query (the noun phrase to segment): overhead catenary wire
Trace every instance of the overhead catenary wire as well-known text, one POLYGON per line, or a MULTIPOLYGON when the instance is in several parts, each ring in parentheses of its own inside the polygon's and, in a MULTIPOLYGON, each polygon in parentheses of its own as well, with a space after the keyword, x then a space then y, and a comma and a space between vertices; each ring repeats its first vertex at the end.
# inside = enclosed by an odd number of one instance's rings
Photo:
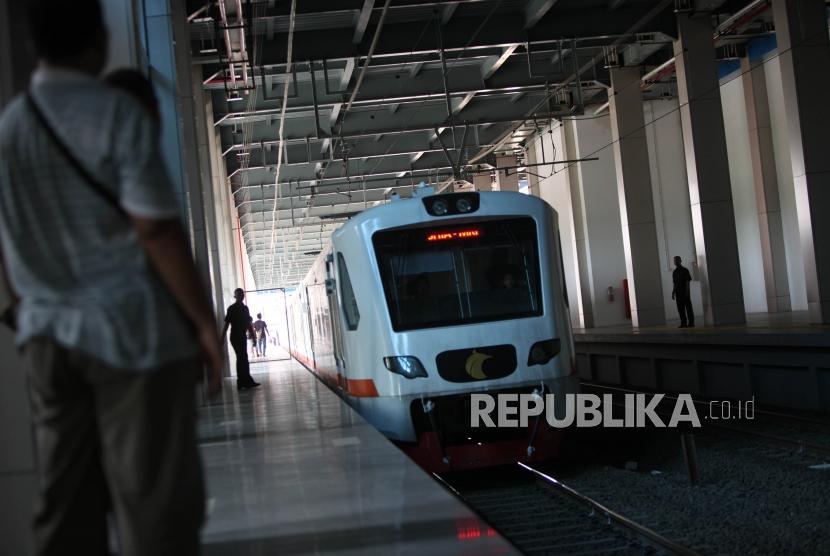
MULTIPOLYGON (((273 284, 274 262, 274 248, 276 236, 276 229, 279 218, 278 207, 281 196, 280 177, 280 173, 283 156, 283 145, 284 135, 285 113, 287 107, 289 90, 287 79, 284 87, 278 136, 277 161, 275 180, 275 189, 274 201, 272 211, 272 222, 270 238, 270 253, 271 251, 269 274, 269 284, 273 284)), ((293 52, 293 43, 297 0, 291 0, 289 27, 287 43, 286 66, 286 75, 290 77, 293 52)))
POLYGON ((376 29, 365 61, 358 76, 355 87, 350 96, 344 110, 344 116, 349 112, 365 77, 365 74, 370 64, 384 25, 391 1, 392 0, 386 0, 376 29))

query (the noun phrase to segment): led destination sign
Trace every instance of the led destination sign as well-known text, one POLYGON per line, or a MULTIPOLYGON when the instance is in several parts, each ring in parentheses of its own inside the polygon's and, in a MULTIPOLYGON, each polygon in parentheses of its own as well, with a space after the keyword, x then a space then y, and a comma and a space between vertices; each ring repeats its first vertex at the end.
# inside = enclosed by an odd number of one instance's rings
POLYGON ((477 228, 473 228, 469 229, 463 229, 451 231, 435 232, 429 233, 426 237, 426 242, 436 242, 460 239, 469 239, 476 238, 481 236, 481 230, 477 228))

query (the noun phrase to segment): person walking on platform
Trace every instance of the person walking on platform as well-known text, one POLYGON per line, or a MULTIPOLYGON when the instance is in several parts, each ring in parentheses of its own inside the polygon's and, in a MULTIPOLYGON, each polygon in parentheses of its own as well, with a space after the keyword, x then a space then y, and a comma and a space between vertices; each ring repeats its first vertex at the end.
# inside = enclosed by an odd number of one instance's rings
POLYGON ((682 266, 682 258, 676 255, 674 258, 675 269, 673 272, 673 284, 672 299, 676 301, 677 306, 681 322, 679 328, 691 328, 695 327, 693 310, 690 293, 690 288, 691 276, 689 270, 682 266))
POLYGON ((257 387, 261 385, 255 382, 250 374, 249 361, 246 346, 246 334, 250 334, 254 346, 256 346, 256 337, 248 307, 243 302, 246 293, 241 288, 237 288, 234 292, 235 303, 228 307, 225 318, 225 324, 221 336, 223 346, 229 326, 230 328, 230 341, 236 355, 237 386, 239 390, 257 387))
POLYGON ((107 36, 98 0, 28 0, 28 30, 39 62, 28 91, 11 102, 0 118, 0 249, 10 286, 19 301, 15 310, 16 340, 29 364, 30 403, 35 435, 39 478, 33 525, 34 554, 108 554, 108 511, 114 510, 121 555, 197 555, 204 508, 202 471, 195 433, 196 412, 194 390, 206 359, 211 394, 221 386, 217 323, 191 257, 176 198, 159 151, 157 124, 131 96, 96 80, 107 59, 107 36))
POLYGON ((254 330, 257 336, 258 352, 260 356, 265 357, 267 344, 267 339, 269 335, 266 322, 262 320, 262 315, 258 312, 257 317, 258 320, 253 323, 254 330))

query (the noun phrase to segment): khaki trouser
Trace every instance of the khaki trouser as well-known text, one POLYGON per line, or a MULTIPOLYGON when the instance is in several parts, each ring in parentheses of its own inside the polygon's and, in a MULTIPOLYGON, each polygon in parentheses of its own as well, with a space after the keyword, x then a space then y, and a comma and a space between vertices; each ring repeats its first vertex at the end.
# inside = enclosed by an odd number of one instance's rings
POLYGON ((201 466, 195 435, 195 387, 200 367, 194 362, 180 362, 142 374, 113 369, 85 354, 69 350, 48 339, 34 339, 23 348, 30 363, 30 388, 39 467, 40 483, 34 521, 35 548, 38 555, 67 554, 97 555, 107 553, 107 510, 114 509, 121 555, 127 556, 142 555, 187 555, 199 553, 199 532, 204 516, 204 498, 201 466))

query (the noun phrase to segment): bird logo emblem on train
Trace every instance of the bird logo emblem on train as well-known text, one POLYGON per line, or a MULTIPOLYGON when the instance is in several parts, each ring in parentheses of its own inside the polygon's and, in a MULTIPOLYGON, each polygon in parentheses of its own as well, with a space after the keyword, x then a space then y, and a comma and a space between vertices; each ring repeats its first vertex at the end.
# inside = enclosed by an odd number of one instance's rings
POLYGON ((468 375, 476 380, 480 380, 488 378, 486 374, 484 373, 482 368, 485 361, 492 358, 492 356, 478 352, 474 349, 465 364, 465 369, 468 375))
POLYGON ((436 366, 441 377, 447 381, 456 383, 498 379, 503 378, 513 373, 517 367, 516 351, 513 345, 486 346, 446 351, 438 354, 436 358, 436 366))

